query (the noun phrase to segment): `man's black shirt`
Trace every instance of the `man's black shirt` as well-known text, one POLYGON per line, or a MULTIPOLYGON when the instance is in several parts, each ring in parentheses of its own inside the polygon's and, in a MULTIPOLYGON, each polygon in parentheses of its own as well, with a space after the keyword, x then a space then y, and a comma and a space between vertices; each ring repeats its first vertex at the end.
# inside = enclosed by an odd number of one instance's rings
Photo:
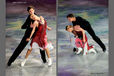
POLYGON ((88 21, 78 16, 77 18, 76 16, 76 21, 71 22, 73 23, 73 26, 79 25, 81 28, 85 30, 92 36, 93 40, 95 40, 100 46, 103 50, 104 53, 106 51, 106 47, 105 46, 98 36, 97 37, 93 29, 88 21))
POLYGON ((82 29, 87 30, 88 30, 89 27, 91 27, 89 22, 81 17, 77 16, 76 19, 76 21, 72 21, 73 25, 74 26, 79 25, 82 29))

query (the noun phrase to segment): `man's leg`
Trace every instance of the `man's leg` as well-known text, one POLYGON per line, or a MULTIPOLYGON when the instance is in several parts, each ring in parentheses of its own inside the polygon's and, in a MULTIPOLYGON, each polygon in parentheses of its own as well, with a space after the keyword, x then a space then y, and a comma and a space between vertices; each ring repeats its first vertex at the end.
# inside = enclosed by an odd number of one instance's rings
POLYGON ((10 58, 7 64, 9 67, 12 63, 12 62, 16 61, 15 60, 19 55, 25 47, 26 46, 28 42, 26 41, 26 37, 23 37, 23 38, 18 46, 10 58))
POLYGON ((45 50, 42 50, 40 49, 41 58, 44 64, 45 63, 47 62, 46 59, 45 50))
POLYGON ((92 37, 94 41, 95 41, 99 44, 103 51, 104 53, 106 51, 106 47, 105 46, 98 36, 96 36, 96 35, 92 28, 91 27, 87 30, 88 32, 92 37))

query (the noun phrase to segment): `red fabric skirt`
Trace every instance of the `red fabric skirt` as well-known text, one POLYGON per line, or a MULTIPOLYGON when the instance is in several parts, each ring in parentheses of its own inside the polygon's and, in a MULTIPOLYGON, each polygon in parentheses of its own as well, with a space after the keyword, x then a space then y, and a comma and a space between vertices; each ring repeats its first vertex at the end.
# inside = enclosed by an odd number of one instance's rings
POLYGON ((84 49, 84 44, 86 43, 87 43, 87 48, 89 51, 92 47, 93 49, 93 46, 89 46, 87 38, 86 34, 85 37, 86 42, 85 43, 83 42, 84 41, 78 38, 75 39, 75 44, 78 49, 80 47, 84 49))
POLYGON ((47 35, 46 34, 47 24, 45 20, 45 24, 39 24, 38 29, 35 35, 32 39, 31 44, 30 44, 32 48, 32 45, 35 41, 39 46, 40 47, 44 49, 47 48, 47 43, 48 45, 47 40, 47 35))

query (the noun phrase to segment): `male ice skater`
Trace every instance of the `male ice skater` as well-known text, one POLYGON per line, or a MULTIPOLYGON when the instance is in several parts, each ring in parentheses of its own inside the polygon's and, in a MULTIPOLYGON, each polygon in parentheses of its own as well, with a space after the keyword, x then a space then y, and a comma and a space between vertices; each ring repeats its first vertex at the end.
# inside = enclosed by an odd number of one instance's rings
MULTIPOLYGON (((16 48, 14 52, 10 58, 7 64, 8 66, 12 66, 11 65, 19 55, 28 43, 29 42, 25 40, 29 37, 30 37, 30 35, 32 31, 33 28, 30 27, 30 25, 33 20, 30 19, 30 11, 29 10, 34 8, 32 7, 28 7, 27 10, 29 14, 29 15, 26 20, 24 24, 22 25, 21 29, 26 29, 25 33, 20 43, 17 48, 16 48)), ((41 59, 43 60, 43 63, 46 63, 45 50, 41 50, 40 48, 41 59)), ((36 30, 37 32, 37 29, 36 30)), ((35 34, 35 33, 34 32, 34 34, 35 34)), ((33 36, 34 36, 34 35, 33 34, 33 36)))
POLYGON ((75 30, 76 28, 80 27, 85 30, 92 36, 93 40, 97 42, 102 49, 104 53, 105 51, 106 53, 106 47, 105 46, 98 36, 97 37, 89 22, 81 17, 77 16, 76 18, 73 14, 69 14, 68 13, 67 18, 70 23, 71 21, 75 30))

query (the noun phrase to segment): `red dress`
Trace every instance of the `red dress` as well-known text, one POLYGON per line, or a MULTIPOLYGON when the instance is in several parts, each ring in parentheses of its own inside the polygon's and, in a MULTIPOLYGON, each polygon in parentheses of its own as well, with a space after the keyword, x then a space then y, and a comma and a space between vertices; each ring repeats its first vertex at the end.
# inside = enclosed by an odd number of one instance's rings
MULTIPOLYGON (((76 31, 76 33, 78 36, 79 37, 75 39, 75 43, 77 47, 81 47, 84 48, 83 35, 81 31, 76 31)), ((89 46, 86 34, 85 35, 85 43, 87 43, 87 50, 91 50, 89 49, 93 48, 93 46, 89 46)))
POLYGON ((36 32, 34 37, 33 37, 30 45, 31 45, 32 48, 32 45, 35 41, 39 46, 40 47, 44 49, 46 48, 48 43, 47 42, 47 38, 46 31, 47 27, 47 23, 46 20, 44 24, 41 24, 39 21, 39 24, 37 32, 36 32))

